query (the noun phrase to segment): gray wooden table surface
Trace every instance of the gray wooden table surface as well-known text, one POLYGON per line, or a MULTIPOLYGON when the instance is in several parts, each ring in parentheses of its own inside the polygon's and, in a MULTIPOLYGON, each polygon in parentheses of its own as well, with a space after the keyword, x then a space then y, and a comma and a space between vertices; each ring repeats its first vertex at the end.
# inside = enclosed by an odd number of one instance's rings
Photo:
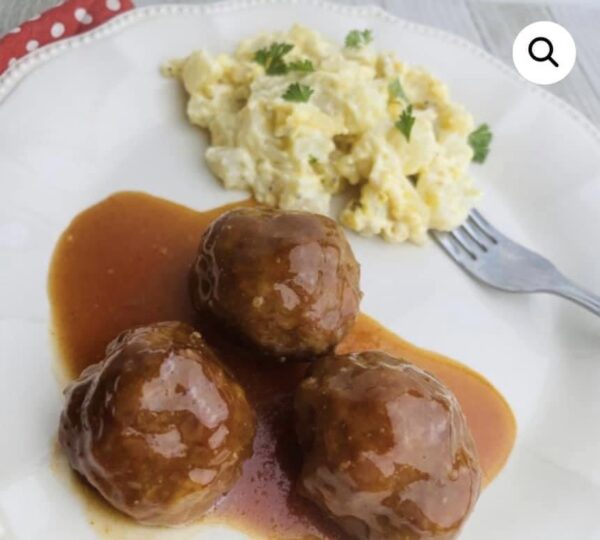
MULTIPOLYGON (((548 88, 577 108, 600 128, 600 0, 505 0, 501 1, 489 0, 332 0, 347 4, 376 4, 401 17, 441 28, 463 36, 482 47, 512 66, 512 44, 519 31, 529 23, 540 20, 553 20, 565 26, 574 37, 578 50, 577 63, 570 75, 562 81, 548 88)), ((0 0, 0 36, 24 20, 58 3, 58 0, 0 0)), ((136 0, 136 6, 165 3, 169 0, 136 0)), ((172 3, 210 2, 216 0, 176 0, 172 3)))

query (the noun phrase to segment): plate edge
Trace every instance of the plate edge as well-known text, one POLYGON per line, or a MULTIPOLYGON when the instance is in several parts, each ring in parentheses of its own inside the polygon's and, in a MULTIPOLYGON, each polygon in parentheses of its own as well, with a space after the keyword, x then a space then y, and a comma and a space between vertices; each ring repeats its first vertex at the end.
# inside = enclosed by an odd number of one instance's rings
POLYGON ((107 37, 143 20, 164 16, 186 14, 190 15, 233 12, 265 5, 285 4, 294 5, 309 5, 344 14, 374 16, 424 35, 433 36, 468 49, 500 70, 527 91, 535 94, 558 107, 581 125, 596 142, 600 144, 600 130, 579 110, 559 97, 540 87, 529 83, 523 79, 506 64, 466 38, 438 28, 407 20, 394 15, 376 5, 352 5, 338 4, 322 0, 227 0, 219 2, 201 5, 193 4, 162 4, 134 9, 118 15, 89 32, 46 45, 21 58, 0 76, 0 106, 18 86, 21 81, 38 66, 65 52, 107 37))

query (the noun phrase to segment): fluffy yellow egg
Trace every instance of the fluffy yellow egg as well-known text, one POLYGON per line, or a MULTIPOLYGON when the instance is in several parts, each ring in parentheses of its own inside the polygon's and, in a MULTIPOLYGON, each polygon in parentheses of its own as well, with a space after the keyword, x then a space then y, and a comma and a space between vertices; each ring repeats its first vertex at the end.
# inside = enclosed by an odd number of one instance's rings
POLYGON ((378 235, 391 242, 424 242, 428 229, 450 230, 462 223, 479 195, 467 171, 473 155, 468 138, 474 127, 472 117, 463 107, 451 101, 447 87, 425 70, 404 64, 392 53, 379 53, 367 42, 355 48, 333 43, 314 31, 298 25, 285 32, 263 34, 243 41, 233 55, 196 51, 163 67, 166 74, 180 79, 189 96, 187 111, 189 122, 209 130, 212 142, 206 152, 206 163, 227 189, 248 189, 259 202, 283 208, 329 213, 331 198, 338 192, 351 189, 354 195, 338 218, 344 225, 363 235, 378 235), (408 116, 410 127, 397 127, 401 115, 408 116))

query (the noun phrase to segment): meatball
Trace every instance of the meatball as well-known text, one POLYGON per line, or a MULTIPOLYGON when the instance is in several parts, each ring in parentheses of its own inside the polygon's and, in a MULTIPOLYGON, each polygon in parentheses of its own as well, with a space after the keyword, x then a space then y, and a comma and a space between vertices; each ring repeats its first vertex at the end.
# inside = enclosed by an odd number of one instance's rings
POLYGON ((456 537, 465 519, 475 504, 480 488, 481 472, 475 447, 464 416, 454 395, 431 375, 415 366, 381 352, 365 353, 323 357, 315 362, 300 386, 295 397, 296 431, 305 456, 297 488, 300 494, 316 503, 346 531, 355 538, 377 540, 451 539, 456 537))
POLYGON ((361 295, 359 284, 360 268, 342 231, 335 221, 321 215, 264 208, 244 208, 228 212, 213 222, 203 236, 192 274, 192 297, 197 310, 207 308, 220 320, 254 344, 277 356, 304 357, 323 354, 332 349, 352 327, 358 312, 361 295))
POLYGON ((242 389, 223 368, 200 334, 187 325, 177 322, 163 322, 126 331, 108 345, 104 360, 87 368, 65 391, 66 401, 60 422, 59 438, 71 465, 117 509, 144 524, 169 526, 183 524, 200 517, 231 487, 239 475, 243 461, 250 456, 255 428, 255 416, 242 389))

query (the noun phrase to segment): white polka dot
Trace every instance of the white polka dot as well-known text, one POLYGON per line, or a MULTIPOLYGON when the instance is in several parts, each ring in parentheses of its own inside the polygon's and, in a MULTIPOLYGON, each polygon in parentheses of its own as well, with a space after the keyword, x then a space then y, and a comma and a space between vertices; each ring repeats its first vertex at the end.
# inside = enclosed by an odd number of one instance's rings
POLYGON ((19 27, 17 27, 13 29, 8 33, 12 34, 16 34, 21 32, 21 28, 19 27))
POLYGON ((29 53, 30 52, 38 48, 39 46, 39 42, 36 40, 31 40, 27 42, 26 47, 26 49, 29 53))
POLYGON ((121 4, 120 0, 106 0, 106 6, 109 10, 114 11, 119 11, 121 8, 121 4))
POLYGON ((74 13, 74 16, 77 21, 81 23, 86 25, 91 23, 93 20, 92 16, 87 12, 85 8, 77 8, 74 13))
POLYGON ((65 27, 62 23, 58 22, 57 22, 52 25, 50 32, 52 37, 57 38, 61 37, 64 33, 65 31, 65 27))

